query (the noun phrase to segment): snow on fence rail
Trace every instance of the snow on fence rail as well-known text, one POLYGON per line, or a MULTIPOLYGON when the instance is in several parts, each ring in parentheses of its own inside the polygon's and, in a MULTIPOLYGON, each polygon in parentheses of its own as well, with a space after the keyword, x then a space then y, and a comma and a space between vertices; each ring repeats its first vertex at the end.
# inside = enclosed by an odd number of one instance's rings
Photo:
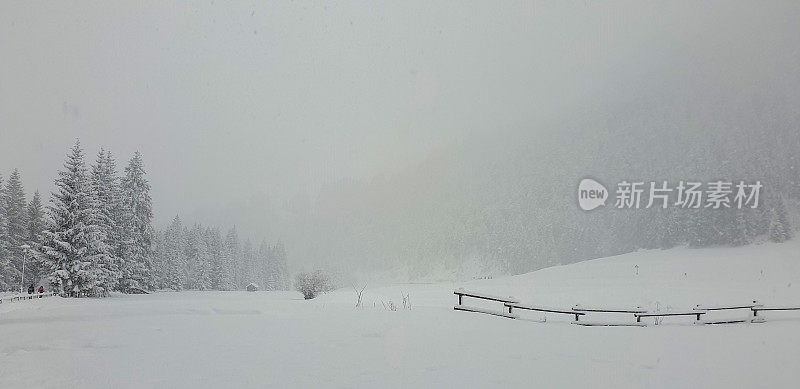
POLYGON ((30 300, 38 298, 48 297, 57 295, 57 292, 42 292, 44 293, 22 294, 4 297, 0 298, 0 304, 5 303, 13 302, 15 301, 30 300))
POLYGON ((569 310, 561 310, 563 309, 545 307, 528 305, 526 304, 505 302, 504 304, 508 309, 508 313, 511 314, 512 312, 512 308, 516 308, 526 310, 536 311, 548 313, 554 313, 574 315, 576 323, 579 319, 579 317, 585 315, 586 313, 569 310))
POLYGON ((633 314, 640 313, 646 313, 647 309, 638 306, 634 308, 618 307, 609 308, 595 307, 587 307, 577 304, 573 308, 574 311, 583 312, 609 313, 629 313, 633 314))
POLYGON ((800 310, 800 306, 765 306, 754 300, 750 303, 731 305, 719 305, 713 306, 697 305, 690 310, 682 311, 678 310, 666 311, 650 311, 640 306, 633 308, 616 307, 612 308, 600 307, 588 307, 580 305, 573 306, 571 310, 525 304, 521 303, 515 297, 503 297, 471 291, 460 288, 455 290, 454 294, 458 296, 458 304, 454 306, 454 310, 481 313, 513 319, 520 318, 512 309, 519 309, 550 313, 574 315, 573 323, 585 326, 646 326, 642 318, 654 318, 672 316, 694 316, 697 324, 715 324, 742 323, 748 321, 759 324, 765 320, 757 315, 759 311, 783 311, 800 310), (700 322, 701 316, 707 314, 711 311, 739 310, 748 309, 753 312, 753 320, 738 319, 719 321, 712 321, 700 322), (595 322, 579 321, 580 317, 591 313, 616 314, 633 314, 636 323, 615 322, 611 321, 595 322), (502 303, 507 310, 495 310, 464 305, 462 301, 466 297, 502 303))
POLYGON ((704 310, 700 310, 694 309, 690 311, 663 311, 640 313, 635 313, 636 321, 641 323, 641 319, 645 317, 654 317, 677 316, 696 316, 696 320, 700 321, 701 316, 708 312, 704 310))
POLYGON ((480 293, 467 291, 462 288, 454 290, 454 294, 458 296, 458 304, 454 306, 454 310, 482 313, 487 314, 514 319, 516 319, 518 315, 514 315, 509 308, 509 312, 492 310, 482 308, 463 305, 463 298, 467 297, 484 300, 494 301, 504 303, 518 303, 518 300, 513 297, 503 297, 480 293))
POLYGON ((763 305, 754 300, 752 303, 746 304, 735 305, 721 306, 712 306, 696 305, 695 310, 715 311, 728 310, 747 309, 751 309, 757 307, 762 307, 763 305))
POLYGON ((753 318, 750 322, 756 323, 760 323, 764 322, 764 316, 758 316, 758 312, 763 311, 783 311, 800 310, 800 306, 768 306, 758 305, 751 308, 753 314, 753 318))

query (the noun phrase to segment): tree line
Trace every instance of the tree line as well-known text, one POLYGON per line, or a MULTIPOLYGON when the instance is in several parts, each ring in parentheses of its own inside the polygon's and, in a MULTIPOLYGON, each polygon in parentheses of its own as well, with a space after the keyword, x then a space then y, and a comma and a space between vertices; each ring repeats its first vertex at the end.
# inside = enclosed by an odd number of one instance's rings
POLYGON ((159 288, 178 290, 188 289, 205 290, 235 290, 242 289, 253 282, 263 290, 284 290, 290 287, 286 264, 286 251, 282 241, 272 245, 263 240, 257 247, 248 239, 240 240, 235 226, 223 237, 219 228, 205 227, 200 224, 195 224, 191 227, 185 227, 177 215, 165 230, 156 234, 154 245, 157 253, 155 265, 157 269, 155 276, 159 288))
POLYGON ((82 147, 78 140, 70 150, 55 182, 56 189, 51 195, 49 205, 45 207, 38 191, 27 201, 19 169, 14 169, 4 185, 0 174, 0 290, 15 290, 29 283, 46 283, 63 295, 76 297, 93 296, 106 296, 112 291, 135 293, 162 288, 174 289, 227 290, 241 289, 253 281, 268 289, 284 289, 288 288, 285 249, 282 243, 269 245, 263 242, 256 250, 248 239, 242 244, 234 227, 223 240, 219 229, 196 225, 185 229, 177 216, 166 230, 158 231, 152 225, 153 214, 150 188, 141 154, 136 151, 121 174, 117 170, 115 158, 109 150, 101 149, 94 163, 87 167, 82 147))

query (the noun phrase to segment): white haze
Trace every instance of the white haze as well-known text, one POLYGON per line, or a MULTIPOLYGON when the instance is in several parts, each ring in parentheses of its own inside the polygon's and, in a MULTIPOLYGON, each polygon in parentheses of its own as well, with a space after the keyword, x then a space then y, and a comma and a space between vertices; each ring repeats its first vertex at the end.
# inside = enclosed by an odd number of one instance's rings
MULTIPOLYGON (((157 226, 163 226, 177 213, 185 220, 236 227, 247 237, 286 241, 292 267, 360 265, 382 255, 381 263, 403 263, 414 247, 436 244, 460 223, 432 227, 424 239, 415 230, 430 227, 418 216, 430 208, 480 208, 484 198, 506 198, 504 184, 458 190, 473 177, 491 176, 496 164, 510 163, 502 184, 558 167, 558 161, 580 159, 569 146, 559 150, 562 159, 530 158, 538 163, 514 165, 506 159, 508 149, 520 154, 567 132, 577 140, 598 137, 593 118, 633 111, 643 126, 662 121, 639 107, 660 107, 659 116, 674 106, 687 113, 705 112, 718 118, 740 114, 731 98, 756 99, 753 104, 778 101, 784 126, 797 129, 797 108, 800 104, 800 4, 793 2, 631 2, 555 1, 269 2, 99 2, 66 1, 0 3, 0 172, 7 177, 11 169, 19 166, 27 191, 50 192, 55 172, 76 137, 91 156, 103 145, 124 162, 137 149, 143 154, 152 188, 157 226)), ((683 134, 702 140, 710 128, 691 128, 683 134)), ((561 184, 574 185, 578 177, 568 176, 561 184)), ((650 141, 631 140, 631 148, 650 141)))

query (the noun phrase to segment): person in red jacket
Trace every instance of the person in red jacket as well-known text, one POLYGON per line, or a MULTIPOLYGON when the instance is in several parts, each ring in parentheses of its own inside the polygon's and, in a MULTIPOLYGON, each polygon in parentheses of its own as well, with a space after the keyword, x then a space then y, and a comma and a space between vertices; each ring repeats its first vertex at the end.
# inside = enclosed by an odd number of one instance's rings
MULTIPOLYGON (((44 290, 43 285, 40 285, 38 289, 38 293, 40 294, 44 293, 44 290)), ((41 299, 41 296, 40 297, 41 299)))

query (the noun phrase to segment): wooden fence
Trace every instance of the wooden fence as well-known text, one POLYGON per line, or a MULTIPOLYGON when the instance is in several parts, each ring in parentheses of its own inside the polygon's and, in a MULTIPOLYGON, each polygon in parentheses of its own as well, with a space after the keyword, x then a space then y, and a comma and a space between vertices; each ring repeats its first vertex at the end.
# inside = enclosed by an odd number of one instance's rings
POLYGON ((764 322, 764 317, 757 314, 763 311, 787 311, 800 310, 800 306, 766 306, 756 301, 742 304, 710 306, 697 305, 690 310, 662 310, 651 311, 641 307, 588 307, 576 305, 569 309, 564 309, 526 304, 520 303, 515 297, 501 297, 467 290, 460 288, 453 291, 458 298, 458 304, 454 306, 454 310, 479 313, 519 320, 520 316, 513 311, 517 309, 568 315, 574 316, 573 324, 585 326, 647 326, 641 319, 650 318, 658 319, 660 318, 681 316, 694 317, 696 324, 713 324, 742 323, 746 322, 759 323, 764 322), (748 310, 752 312, 752 318, 746 319, 708 320, 702 322, 700 317, 715 311, 748 310), (634 321, 588 321, 579 319, 590 314, 618 315, 633 315, 634 321), (502 303, 501 310, 496 310, 463 304, 466 298, 502 303))

